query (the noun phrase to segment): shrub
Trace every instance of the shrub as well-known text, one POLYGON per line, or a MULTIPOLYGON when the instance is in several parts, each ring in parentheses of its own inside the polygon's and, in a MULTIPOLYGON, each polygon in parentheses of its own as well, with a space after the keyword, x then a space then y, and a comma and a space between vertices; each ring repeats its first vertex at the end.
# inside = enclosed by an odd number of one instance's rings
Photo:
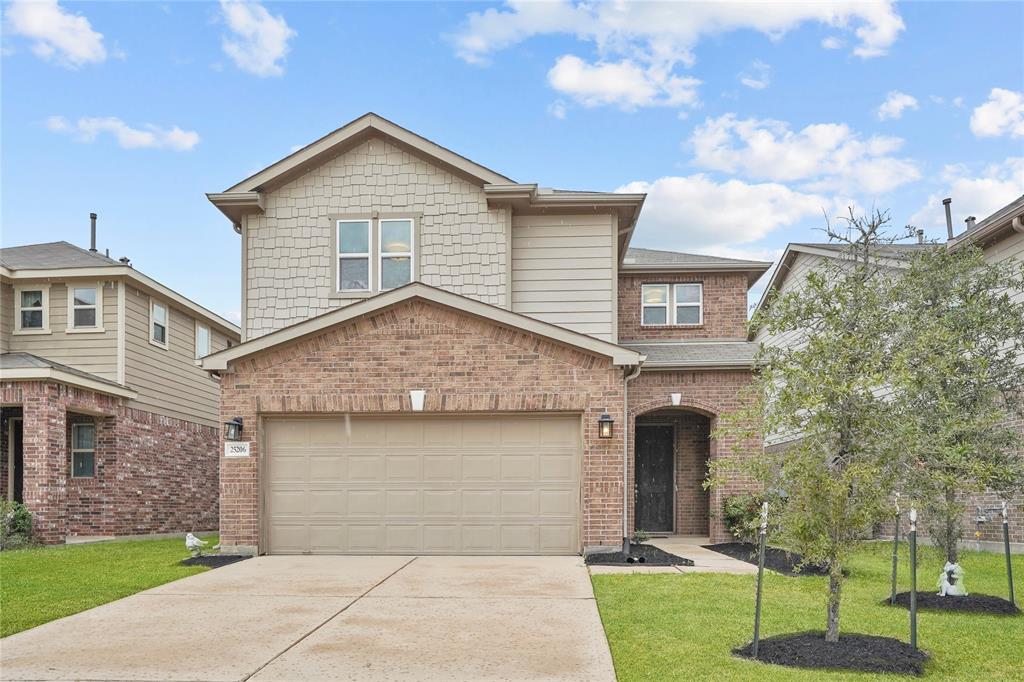
POLYGON ((646 542, 650 539, 650 535, 645 531, 641 529, 634 530, 634 533, 631 542, 635 544, 642 544, 646 542))
POLYGON ((755 494, 743 494, 730 496, 725 499, 723 506, 723 522, 731 534, 738 540, 744 542, 756 542, 759 534, 762 503, 769 501, 769 520, 768 533, 772 535, 777 528, 777 524, 772 520, 776 515, 772 513, 782 501, 778 495, 769 495, 762 493, 755 494))
POLYGON ((15 549, 30 544, 32 531, 32 513, 20 502, 0 501, 0 550, 15 549))

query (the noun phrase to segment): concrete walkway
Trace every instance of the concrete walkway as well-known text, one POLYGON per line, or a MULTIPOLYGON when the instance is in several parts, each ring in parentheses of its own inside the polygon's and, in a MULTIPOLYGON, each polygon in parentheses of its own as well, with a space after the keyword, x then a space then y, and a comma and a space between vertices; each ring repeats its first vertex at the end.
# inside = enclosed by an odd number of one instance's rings
POLYGON ((643 564, 636 564, 625 566, 589 566, 591 574, 628 573, 704 573, 757 574, 756 566, 704 548, 700 545, 710 544, 707 537, 671 536, 666 538, 652 538, 646 542, 666 552, 694 561, 694 566, 647 566, 643 564))
POLYGON ((585 566, 579 557, 274 557, 256 558, 193 576, 8 637, 0 641, 0 676, 4 680, 497 680, 615 680, 612 662, 585 566))

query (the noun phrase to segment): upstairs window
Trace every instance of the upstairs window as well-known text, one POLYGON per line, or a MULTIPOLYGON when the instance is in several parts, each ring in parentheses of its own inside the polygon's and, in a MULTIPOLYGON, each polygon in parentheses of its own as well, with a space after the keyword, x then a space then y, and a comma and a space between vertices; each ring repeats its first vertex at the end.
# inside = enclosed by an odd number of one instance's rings
POLYGON ((662 284, 644 284, 641 289, 641 325, 646 326, 678 326, 699 325, 703 324, 702 283, 681 283, 676 285, 662 284))
POLYGON ((409 219, 381 219, 379 223, 379 242, 380 276, 379 287, 381 291, 400 287, 411 282, 413 278, 412 266, 414 257, 413 248, 413 221, 409 219))
POLYGON ((16 331, 27 333, 45 333, 49 330, 48 317, 48 287, 39 286, 20 288, 16 290, 15 297, 17 306, 16 325, 16 331))
POLYGON ((91 423, 72 424, 72 450, 71 454, 72 478, 91 478, 95 476, 95 424, 91 423))
POLYGON ((168 346, 168 310, 166 306, 154 300, 151 300, 150 320, 151 334, 151 342, 166 349, 168 346))
POLYGON ((68 329, 73 330, 100 330, 101 314, 100 302, 101 298, 101 290, 99 286, 69 286, 68 290, 69 296, 69 320, 68 329))
POLYGON ((210 354, 210 330, 208 326, 201 324, 197 322, 195 332, 196 347, 195 348, 195 358, 200 359, 210 354))
POLYGON ((371 225, 370 220, 351 221, 339 220, 337 224, 338 266, 338 274, 337 291, 370 291, 371 274, 370 269, 371 256, 370 251, 371 239, 370 235, 371 225))

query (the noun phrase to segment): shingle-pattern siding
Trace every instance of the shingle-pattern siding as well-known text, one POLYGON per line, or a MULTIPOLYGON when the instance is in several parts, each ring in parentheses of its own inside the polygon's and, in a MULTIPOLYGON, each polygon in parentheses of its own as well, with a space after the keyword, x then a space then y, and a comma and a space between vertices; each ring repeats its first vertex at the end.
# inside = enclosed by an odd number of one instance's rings
POLYGON ((640 273, 634 274, 620 273, 618 279, 618 338, 620 343, 645 340, 734 339, 746 338, 747 310, 747 277, 745 273, 668 273, 662 274, 640 273), (661 284, 665 283, 702 283, 704 308, 703 315, 703 324, 680 326, 641 326, 641 289, 643 284, 661 284))
POLYGON ((426 389, 424 414, 564 412, 581 414, 583 446, 582 480, 584 546, 614 546, 621 541, 622 483, 622 431, 610 439, 597 438, 597 419, 603 413, 622 416, 622 372, 607 359, 527 333, 416 299, 340 324, 312 338, 297 341, 233 363, 222 384, 222 413, 226 417, 242 416, 254 454, 249 458, 221 458, 221 542, 226 546, 252 547, 260 544, 260 415, 410 413, 409 389, 426 389))
POLYGON ((381 138, 372 138, 265 195, 265 214, 249 216, 245 224, 245 280, 246 339, 252 339, 351 302, 334 297, 332 238, 333 225, 329 215, 347 214, 396 213, 421 215, 417 259, 419 281, 495 305, 507 305, 508 231, 508 209, 489 209, 482 188, 425 160, 381 138))

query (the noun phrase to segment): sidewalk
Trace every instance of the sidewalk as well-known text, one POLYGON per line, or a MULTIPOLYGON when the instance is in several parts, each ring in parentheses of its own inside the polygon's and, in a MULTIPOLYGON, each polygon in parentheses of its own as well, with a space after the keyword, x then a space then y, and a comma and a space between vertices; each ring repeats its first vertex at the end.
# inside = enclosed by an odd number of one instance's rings
POLYGON ((709 544, 709 539, 705 537, 672 536, 665 538, 652 538, 648 543, 664 551, 694 561, 694 566, 647 566, 643 564, 635 564, 627 566, 601 566, 595 565, 589 567, 592 574, 632 573, 701 573, 756 574, 757 570, 756 566, 704 548, 700 545, 709 544))

